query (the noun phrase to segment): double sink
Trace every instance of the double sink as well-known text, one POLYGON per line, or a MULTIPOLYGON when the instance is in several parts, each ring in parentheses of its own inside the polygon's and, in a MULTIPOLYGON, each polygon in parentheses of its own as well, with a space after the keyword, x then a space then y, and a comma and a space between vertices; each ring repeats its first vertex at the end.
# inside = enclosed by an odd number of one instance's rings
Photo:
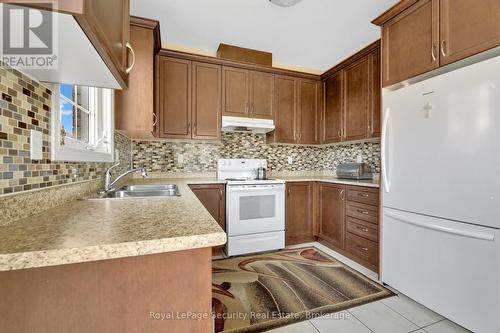
POLYGON ((119 199, 128 198, 139 198, 162 197, 166 197, 181 196, 177 185, 173 184, 161 185, 152 185, 131 185, 122 187, 118 189, 114 190, 101 194, 100 199, 104 199, 115 198, 119 199))

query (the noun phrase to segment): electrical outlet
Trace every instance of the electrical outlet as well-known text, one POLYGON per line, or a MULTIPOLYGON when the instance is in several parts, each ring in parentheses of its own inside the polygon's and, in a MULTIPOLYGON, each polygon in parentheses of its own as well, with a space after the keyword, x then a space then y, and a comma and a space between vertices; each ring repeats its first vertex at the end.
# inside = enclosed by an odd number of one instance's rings
POLYGON ((178 164, 183 164, 184 162, 184 155, 182 154, 178 154, 177 156, 177 160, 178 164))
POLYGON ((293 156, 289 155, 291 156, 288 156, 288 164, 293 164, 293 156))

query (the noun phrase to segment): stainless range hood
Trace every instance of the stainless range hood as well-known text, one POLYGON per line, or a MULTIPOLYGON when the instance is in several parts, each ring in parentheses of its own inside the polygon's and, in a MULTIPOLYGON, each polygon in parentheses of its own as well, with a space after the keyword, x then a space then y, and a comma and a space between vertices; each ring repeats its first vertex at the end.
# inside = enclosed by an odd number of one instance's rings
POLYGON ((250 118, 238 117, 222 116, 222 132, 241 132, 264 133, 272 132, 275 128, 274 121, 269 119, 262 119, 250 118))

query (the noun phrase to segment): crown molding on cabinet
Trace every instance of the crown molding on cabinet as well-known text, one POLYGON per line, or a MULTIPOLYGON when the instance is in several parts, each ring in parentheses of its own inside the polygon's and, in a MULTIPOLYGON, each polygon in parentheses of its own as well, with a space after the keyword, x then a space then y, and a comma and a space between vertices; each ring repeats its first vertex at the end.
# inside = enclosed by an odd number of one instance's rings
POLYGON ((146 28, 153 30, 154 42, 154 54, 156 54, 160 51, 161 47, 160 23, 159 21, 151 19, 135 16, 130 16, 130 25, 146 28))
POLYGON ((270 66, 260 65, 254 64, 233 60, 228 60, 207 56, 172 50, 166 49, 162 49, 158 52, 160 56, 179 58, 199 62, 210 63, 219 65, 239 68, 244 69, 270 73, 281 75, 291 76, 306 79, 315 80, 319 81, 321 78, 321 76, 313 74, 305 73, 297 71, 282 69, 270 66))
POLYGON ((393 6, 380 15, 371 22, 373 24, 379 26, 381 26, 392 18, 413 5, 414 4, 420 0, 401 0, 393 6))
POLYGON ((368 45, 364 48, 352 55, 348 58, 331 68, 325 72, 321 75, 321 79, 324 80, 329 77, 336 73, 341 69, 346 67, 354 63, 363 58, 377 49, 381 47, 381 40, 379 39, 374 42, 368 45))

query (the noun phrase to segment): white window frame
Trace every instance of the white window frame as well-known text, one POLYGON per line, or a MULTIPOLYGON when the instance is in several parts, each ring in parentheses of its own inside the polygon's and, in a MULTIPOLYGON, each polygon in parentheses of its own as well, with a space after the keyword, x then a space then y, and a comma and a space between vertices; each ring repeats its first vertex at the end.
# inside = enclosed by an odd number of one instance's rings
POLYGON ((64 145, 60 145, 61 139, 61 125, 60 102, 61 98, 58 84, 51 85, 52 91, 51 133, 51 160, 57 161, 80 162, 114 162, 114 91, 111 89, 89 88, 89 109, 101 111, 96 113, 92 112, 89 113, 89 121, 95 124, 89 128, 89 144, 82 142, 68 136, 64 138, 64 145), (101 144, 102 140, 107 141, 103 147, 101 144), (102 133, 100 136, 96 133, 102 133))

